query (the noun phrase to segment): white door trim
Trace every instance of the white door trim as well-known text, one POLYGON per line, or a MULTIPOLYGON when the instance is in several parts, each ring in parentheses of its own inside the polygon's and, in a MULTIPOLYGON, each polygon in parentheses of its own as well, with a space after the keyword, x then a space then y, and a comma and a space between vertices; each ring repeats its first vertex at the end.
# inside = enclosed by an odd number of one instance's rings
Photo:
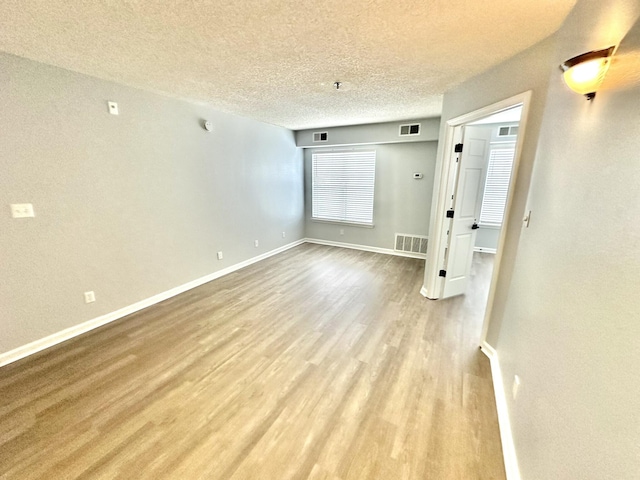
MULTIPOLYGON (((425 283, 421 292, 426 298, 437 299, 441 297, 443 285, 442 278, 438 276, 447 243, 446 236, 446 212, 450 199, 450 184, 455 162, 454 146, 457 138, 461 136, 462 127, 466 124, 518 105, 522 105, 522 111, 519 131, 512 171, 512 184, 508 196, 505 209, 504 221, 500 234, 498 246, 503 244, 507 229, 507 224, 511 209, 522 149, 523 141, 525 135, 532 91, 527 91, 449 120, 445 123, 444 141, 439 160, 441 164, 440 176, 434 185, 433 201, 436 205, 434 219, 429 234, 432 244, 427 252, 425 283)), ((494 261, 494 266, 483 325, 481 342, 485 341, 494 300, 495 292, 502 255, 502 249, 498 247, 498 252, 494 261)))

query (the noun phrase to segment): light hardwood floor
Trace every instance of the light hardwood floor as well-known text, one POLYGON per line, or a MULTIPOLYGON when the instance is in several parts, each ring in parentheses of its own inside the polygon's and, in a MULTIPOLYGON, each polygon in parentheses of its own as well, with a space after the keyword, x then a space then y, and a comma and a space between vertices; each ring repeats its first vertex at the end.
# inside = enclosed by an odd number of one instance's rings
POLYGON ((304 244, 43 352, 0 369, 0 478, 5 479, 276 479, 325 480, 382 479, 505 479, 489 363, 477 347, 492 256, 476 254, 474 283, 468 296, 433 302, 420 296, 424 261, 316 245, 304 244))

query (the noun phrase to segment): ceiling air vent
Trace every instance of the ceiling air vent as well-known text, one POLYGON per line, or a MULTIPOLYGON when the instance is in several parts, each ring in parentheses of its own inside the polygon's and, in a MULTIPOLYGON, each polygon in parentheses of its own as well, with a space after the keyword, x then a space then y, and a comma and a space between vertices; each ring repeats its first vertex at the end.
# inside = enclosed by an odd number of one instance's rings
POLYGON ((499 137, 512 136, 516 136, 518 133, 518 126, 501 126, 503 127, 499 127, 498 136, 499 137))
POLYGON ((328 132, 314 132, 313 135, 313 142, 326 142, 328 139, 328 132))
POLYGON ((401 136, 408 136, 419 135, 420 133, 420 124, 407 124, 403 125, 400 125, 399 134, 401 136))

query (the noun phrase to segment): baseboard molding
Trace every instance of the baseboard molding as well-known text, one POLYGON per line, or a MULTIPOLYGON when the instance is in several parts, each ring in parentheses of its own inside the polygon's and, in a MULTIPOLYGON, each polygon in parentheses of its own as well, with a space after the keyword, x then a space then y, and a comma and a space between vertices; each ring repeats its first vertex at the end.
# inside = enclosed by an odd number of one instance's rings
POLYGON ((488 357, 490 361, 499 425, 503 454, 507 480, 521 480, 509 416, 503 379, 497 353, 495 349, 485 341, 483 341, 481 347, 482 352, 488 357))
POLYGON ((306 238, 305 242, 309 243, 346 248, 377 253, 411 258, 426 259, 426 255, 420 254, 415 254, 406 252, 402 252, 391 249, 355 244, 310 238, 306 238))
POLYGON ((474 247, 473 251, 476 252, 486 253, 497 254, 497 249, 493 248, 479 247, 474 247))
POLYGON ((218 271, 158 294, 112 312, 60 331, 48 336, 7 352, 0 354, 0 367, 16 361, 65 341, 143 309, 175 296, 250 265, 304 243, 306 239, 301 239, 218 271))
POLYGON ((420 290, 420 293, 423 297, 428 298, 427 294, 427 290, 425 286, 423 285, 420 290))

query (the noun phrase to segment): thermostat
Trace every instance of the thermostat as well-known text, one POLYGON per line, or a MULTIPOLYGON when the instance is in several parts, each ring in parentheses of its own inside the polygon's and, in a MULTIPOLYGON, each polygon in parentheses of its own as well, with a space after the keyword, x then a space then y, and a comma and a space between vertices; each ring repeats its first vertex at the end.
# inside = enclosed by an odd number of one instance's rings
POLYGON ((423 174, 421 173, 414 173, 413 176, 414 179, 421 179, 423 178, 423 174))

